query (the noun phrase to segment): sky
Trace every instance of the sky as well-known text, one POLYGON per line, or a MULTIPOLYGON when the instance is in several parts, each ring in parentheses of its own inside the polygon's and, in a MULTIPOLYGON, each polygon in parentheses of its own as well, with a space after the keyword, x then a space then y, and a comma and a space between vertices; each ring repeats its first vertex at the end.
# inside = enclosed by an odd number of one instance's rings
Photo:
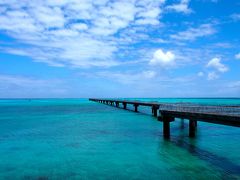
POLYGON ((240 97, 240 0, 234 0, 20 0, 0 0, 0 98, 62 98, 115 97, 240 97))

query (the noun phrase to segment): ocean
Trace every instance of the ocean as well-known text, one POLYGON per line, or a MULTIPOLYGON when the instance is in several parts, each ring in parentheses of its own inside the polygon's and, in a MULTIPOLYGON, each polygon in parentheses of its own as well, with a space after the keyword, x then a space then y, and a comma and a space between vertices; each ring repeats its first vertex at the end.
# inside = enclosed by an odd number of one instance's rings
MULTIPOLYGON (((105 179, 134 179, 138 180, 145 179, 240 179, 240 128, 198 122, 196 138, 188 138, 188 121, 184 120, 184 126, 178 118, 171 124, 171 137, 168 141, 163 138, 162 131, 162 123, 151 115, 151 109, 147 107, 139 107, 140 113, 129 111, 89 101, 85 99, 0 99, 0 179, 105 179)), ((206 104, 231 104, 240 105, 240 99, 221 99, 213 98, 200 99, 168 98, 163 99, 159 98, 151 99, 144 98, 137 100, 167 102, 190 102, 206 104)), ((130 110, 134 108, 129 106, 130 110)))

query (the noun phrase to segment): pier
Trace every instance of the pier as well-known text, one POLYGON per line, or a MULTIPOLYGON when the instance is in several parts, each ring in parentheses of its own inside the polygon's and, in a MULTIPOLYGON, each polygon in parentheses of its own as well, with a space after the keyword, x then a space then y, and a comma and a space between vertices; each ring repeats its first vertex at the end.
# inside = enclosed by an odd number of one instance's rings
POLYGON ((163 134, 164 138, 170 138, 170 123, 176 119, 174 118, 187 119, 189 122, 189 137, 195 137, 197 125, 197 122, 200 121, 210 123, 225 125, 229 126, 240 127, 240 106, 214 105, 206 105, 190 103, 164 103, 154 102, 134 101, 114 99, 95 99, 91 98, 90 101, 102 103, 108 105, 114 106, 118 108, 120 107, 120 104, 122 104, 122 108, 125 109, 130 105, 134 107, 134 111, 138 113, 139 106, 145 106, 150 107, 152 111, 152 115, 158 119, 159 121, 163 122, 163 134))

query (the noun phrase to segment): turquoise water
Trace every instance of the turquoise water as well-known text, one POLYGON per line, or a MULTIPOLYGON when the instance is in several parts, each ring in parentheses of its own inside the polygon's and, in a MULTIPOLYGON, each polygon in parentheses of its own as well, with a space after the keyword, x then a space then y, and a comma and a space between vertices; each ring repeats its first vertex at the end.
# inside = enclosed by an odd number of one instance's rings
MULTIPOLYGON (((88 101, 87 99, 39 99, 27 100, 0 100, 0 179, 240 179, 240 128, 204 123, 198 123, 196 139, 188 138, 188 121, 185 121, 184 128, 178 119, 171 124, 171 140, 164 140, 162 136, 162 123, 151 116, 149 108, 140 108, 141 113, 136 113, 88 101)), ((240 99, 141 99, 146 100, 165 102, 192 102, 214 104, 240 104, 240 99)))

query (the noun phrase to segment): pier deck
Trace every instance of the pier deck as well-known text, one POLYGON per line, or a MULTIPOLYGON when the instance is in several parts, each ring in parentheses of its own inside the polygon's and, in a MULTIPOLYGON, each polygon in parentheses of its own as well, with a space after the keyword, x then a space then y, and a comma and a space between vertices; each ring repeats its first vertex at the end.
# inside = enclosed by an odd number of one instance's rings
POLYGON ((117 108, 121 102, 123 108, 127 110, 127 105, 134 105, 134 111, 138 113, 138 106, 147 106, 152 108, 152 114, 159 119, 158 120, 163 122, 163 134, 165 138, 170 138, 170 122, 174 121, 175 118, 188 119, 189 121, 189 137, 195 137, 195 132, 197 125, 197 121, 201 121, 210 123, 226 125, 229 126, 240 127, 240 106, 228 106, 224 105, 214 106, 190 103, 166 103, 152 102, 134 101, 114 99, 90 99, 88 100, 103 103, 109 105, 115 105, 117 108))

